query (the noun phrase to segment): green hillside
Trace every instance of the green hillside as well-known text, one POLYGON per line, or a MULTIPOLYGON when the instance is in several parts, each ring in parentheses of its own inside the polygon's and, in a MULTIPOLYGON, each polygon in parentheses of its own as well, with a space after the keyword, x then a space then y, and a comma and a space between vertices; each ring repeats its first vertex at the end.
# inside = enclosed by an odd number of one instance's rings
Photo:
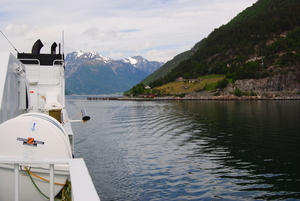
POLYGON ((296 65, 300 63, 300 0, 258 0, 253 6, 249 7, 239 14, 227 24, 216 29, 206 38, 205 38, 194 47, 194 51, 188 51, 177 56, 172 60, 168 62, 158 70, 144 80, 146 84, 150 85, 152 88, 161 86, 166 83, 173 82, 176 78, 181 77, 187 79, 193 77, 199 77, 214 74, 225 74, 229 78, 236 80, 253 78, 258 79, 272 76, 277 73, 281 73, 285 67, 296 65), (161 74, 160 78, 157 74, 161 74))
POLYGON ((158 80, 162 78, 168 74, 181 62, 187 59, 196 52, 201 42, 199 42, 190 50, 177 55, 171 60, 167 62, 160 68, 144 79, 142 82, 143 83, 147 85, 156 80, 158 80))

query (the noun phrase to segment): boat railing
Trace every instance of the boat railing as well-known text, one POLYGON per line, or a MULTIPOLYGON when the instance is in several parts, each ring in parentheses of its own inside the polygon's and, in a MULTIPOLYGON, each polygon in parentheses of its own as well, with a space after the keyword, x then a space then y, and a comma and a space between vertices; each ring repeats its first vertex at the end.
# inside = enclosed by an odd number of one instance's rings
POLYGON ((62 71, 63 66, 63 64, 64 60, 58 59, 57 59, 53 61, 53 68, 54 66, 53 71, 54 78, 58 78, 62 76, 62 72, 65 70, 63 69, 62 71))
POLYGON ((55 59, 52 64, 52 66, 41 66, 41 61, 38 59, 22 59, 22 58, 18 60, 25 62, 25 63, 28 62, 28 64, 26 64, 26 72, 28 72, 27 75, 29 79, 31 84, 34 85, 38 83, 41 79, 44 79, 46 82, 41 83, 43 84, 55 84, 55 85, 59 84, 59 78, 63 76, 63 70, 64 72, 63 65, 63 60, 61 59, 55 59), (46 73, 47 77, 46 80, 43 78, 41 78, 41 73, 44 74, 46 74, 44 73, 41 72, 41 67, 45 68, 48 67, 48 68, 51 67, 52 68, 52 72, 48 73, 49 72, 46 73))
POLYGON ((55 59, 53 62, 53 67, 54 65, 58 65, 62 66, 64 61, 63 59, 55 59))
POLYGON ((37 63, 34 65, 40 65, 40 60, 38 59, 30 59, 20 58, 18 59, 22 62, 23 61, 27 62, 25 61, 33 63, 31 62, 33 61, 37 63))
POLYGON ((6 158, 0 157, 0 164, 14 164, 14 183, 15 187, 14 198, 15 201, 19 201, 19 178, 20 164, 24 165, 28 164, 32 165, 33 164, 49 164, 49 176, 50 180, 49 184, 50 192, 50 201, 54 201, 54 165, 61 164, 65 164, 69 165, 70 180, 72 188, 71 193, 72 191, 72 201, 90 200, 94 201, 101 201, 96 191, 95 187, 89 174, 88 170, 84 161, 82 158, 68 159, 35 159, 13 158, 6 158))
POLYGON ((30 73, 30 84, 33 84, 34 85, 38 83, 40 76, 40 60, 38 59, 19 59, 22 63, 22 61, 25 62, 30 62, 30 64, 26 64, 26 74, 29 75, 30 73))

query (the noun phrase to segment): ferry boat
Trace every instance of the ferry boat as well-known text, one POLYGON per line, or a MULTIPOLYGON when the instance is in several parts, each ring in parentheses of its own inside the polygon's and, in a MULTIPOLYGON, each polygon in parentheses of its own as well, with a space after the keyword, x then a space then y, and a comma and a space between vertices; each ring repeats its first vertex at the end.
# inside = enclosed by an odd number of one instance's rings
POLYGON ((85 163, 82 158, 74 158, 74 135, 72 130, 71 123, 76 122, 85 122, 89 120, 89 116, 84 108, 80 111, 81 115, 80 119, 70 119, 66 110, 65 103, 64 55, 59 44, 59 53, 56 53, 57 44, 53 43, 48 54, 39 53, 44 44, 38 39, 33 46, 31 53, 18 53, 16 58, 12 53, 6 52, 0 52, 0 124, 0 200, 7 201, 12 200, 19 201, 52 200, 73 200, 77 201, 88 200, 100 200, 85 163))

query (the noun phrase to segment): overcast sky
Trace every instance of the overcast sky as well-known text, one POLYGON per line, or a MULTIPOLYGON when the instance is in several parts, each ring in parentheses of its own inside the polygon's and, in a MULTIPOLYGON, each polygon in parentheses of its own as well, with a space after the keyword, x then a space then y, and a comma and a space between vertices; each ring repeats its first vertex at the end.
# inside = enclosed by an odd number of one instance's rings
MULTIPOLYGON (((0 15, 0 29, 16 48, 20 52, 30 53, 32 46, 37 39, 41 39, 44 45, 40 53, 50 53, 50 47, 53 42, 60 43, 64 42, 64 52, 69 53, 77 50, 81 50, 87 52, 97 52, 104 56, 116 59, 139 55, 151 61, 161 61, 165 62, 171 59, 178 54, 192 48, 197 42, 206 37, 215 29, 228 22, 239 13, 257 1, 258 0, 84 0, 1 0, 0 15), (61 38, 64 34, 64 40, 61 38)), ((0 37, 0 51, 9 51, 15 54, 16 52, 1 34, 0 37)))

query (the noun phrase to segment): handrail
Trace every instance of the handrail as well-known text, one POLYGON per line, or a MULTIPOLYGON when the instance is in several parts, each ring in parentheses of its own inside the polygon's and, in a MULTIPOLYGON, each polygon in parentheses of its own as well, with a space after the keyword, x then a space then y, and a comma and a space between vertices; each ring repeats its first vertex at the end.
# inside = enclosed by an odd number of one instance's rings
POLYGON ((23 64, 25 65, 26 73, 28 76, 29 69, 28 67, 30 66, 34 68, 32 69, 30 70, 33 71, 37 73, 36 75, 32 75, 31 79, 34 78, 33 81, 31 80, 30 83, 35 85, 36 84, 39 82, 40 78, 40 60, 38 59, 24 59, 20 58, 19 60, 22 62, 23 61, 35 61, 38 63, 27 64, 23 64))
POLYGON ((14 171, 15 179, 14 177, 15 185, 15 201, 19 201, 19 165, 30 164, 49 164, 50 188, 50 201, 54 201, 54 164, 65 164, 69 165, 70 178, 72 185, 72 200, 75 201, 86 200, 90 200, 101 201, 97 193, 86 166, 84 161, 82 158, 70 159, 49 158, 49 159, 43 158, 45 159, 34 159, 12 158, 6 158, 0 157, 0 164, 14 164, 14 171))
MULTIPOLYGON (((57 76, 61 77, 63 75, 61 71, 62 68, 64 68, 64 63, 63 65, 64 60, 60 59, 55 59, 53 62, 53 75, 56 76, 57 76), (57 66, 59 67, 57 71, 54 67, 58 67, 57 66)), ((57 85, 60 84, 60 80, 57 84, 57 85)))
POLYGON ((40 65, 40 60, 38 59, 31 59, 19 58, 20 61, 24 60, 25 61, 37 61, 37 64, 29 64, 32 65, 40 65))
POLYGON ((53 66, 56 65, 63 65, 64 60, 60 59, 55 59, 53 62, 53 66), (55 64, 55 62, 63 62, 61 64, 59 63, 60 64, 55 64))

